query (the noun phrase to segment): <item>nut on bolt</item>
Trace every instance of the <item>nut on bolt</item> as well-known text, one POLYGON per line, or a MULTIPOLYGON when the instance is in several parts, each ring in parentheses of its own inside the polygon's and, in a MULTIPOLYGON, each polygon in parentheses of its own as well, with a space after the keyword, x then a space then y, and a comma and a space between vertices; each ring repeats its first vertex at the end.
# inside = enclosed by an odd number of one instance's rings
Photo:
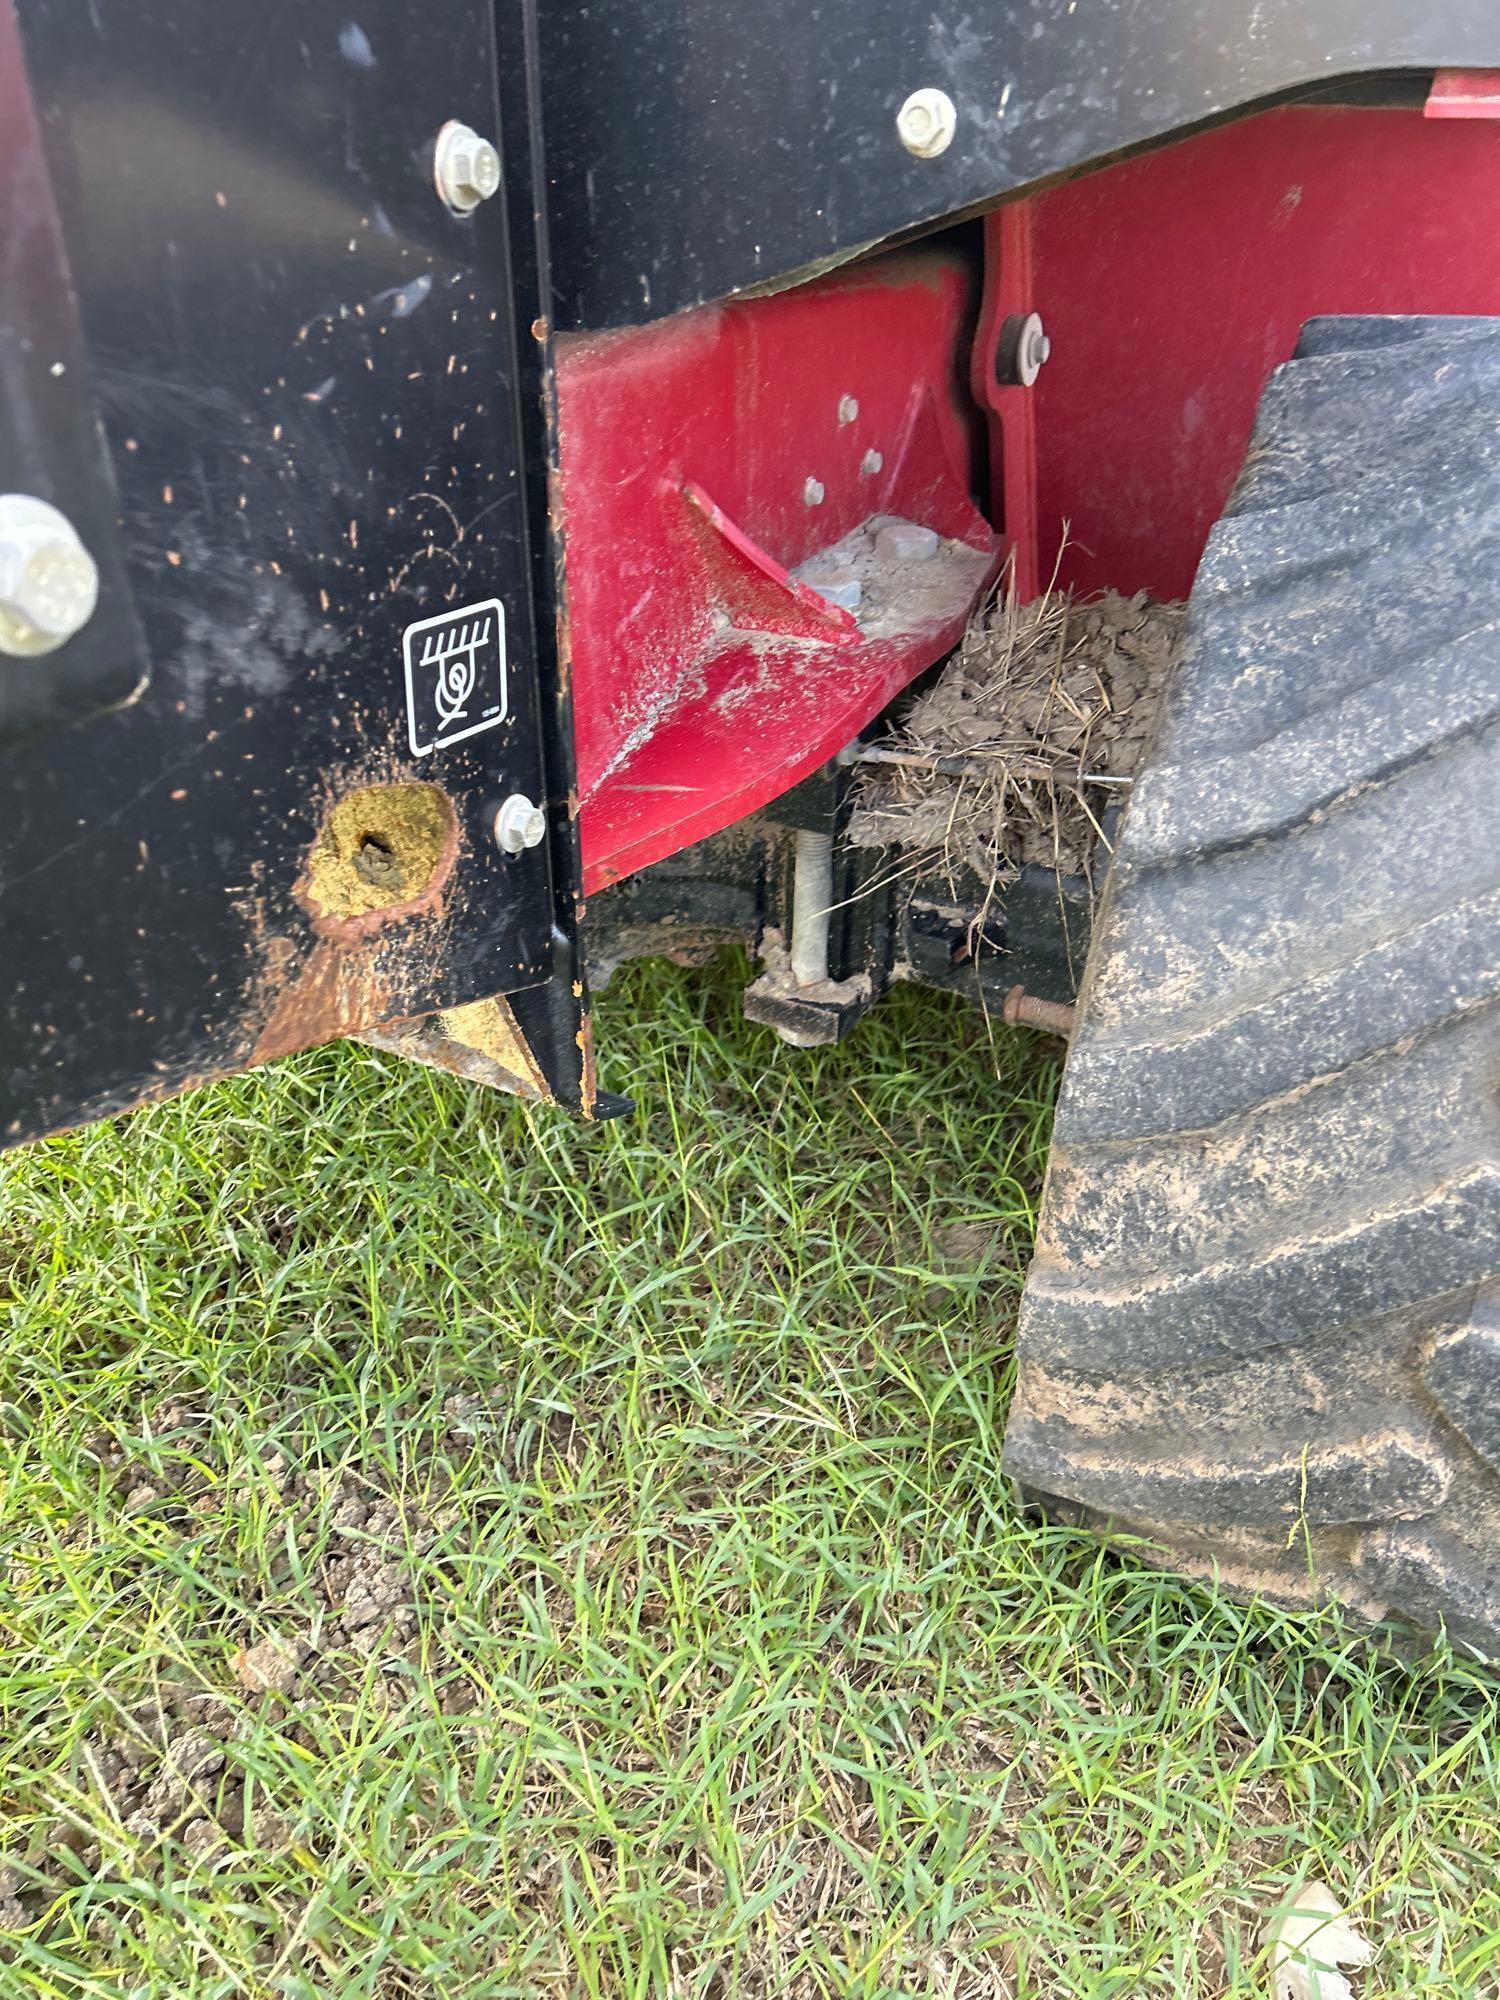
POLYGON ((82 630, 94 613, 98 595, 98 573, 94 562, 68 518, 51 504, 29 494, 0 493, 0 652, 15 657, 36 657, 56 650, 82 630))
POLYGON ((501 179, 501 161, 495 145, 468 125, 458 121, 449 121, 438 132, 434 161, 434 180, 439 195, 451 210, 459 214, 468 214, 499 191, 501 179))
POLYGON ((901 106, 896 121, 898 136, 907 150, 918 158, 933 158, 944 152, 951 143, 956 131, 957 113, 952 99, 943 90, 927 87, 912 92, 901 106))
POLYGON ((542 808, 523 794, 512 794, 504 800, 495 813, 493 825, 494 837, 502 852, 515 855, 540 844, 546 833, 546 815, 542 808))

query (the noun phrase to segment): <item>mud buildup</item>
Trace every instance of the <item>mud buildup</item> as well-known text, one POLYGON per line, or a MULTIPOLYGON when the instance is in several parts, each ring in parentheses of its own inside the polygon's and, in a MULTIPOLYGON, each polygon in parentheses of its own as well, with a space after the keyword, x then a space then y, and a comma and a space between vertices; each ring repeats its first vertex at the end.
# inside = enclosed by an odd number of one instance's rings
POLYGON ((935 683, 913 700, 890 738, 868 750, 847 838, 858 847, 891 847, 935 861, 955 884, 970 870, 988 884, 1002 886, 1030 862, 1094 881, 1105 818, 1112 804, 1122 803, 1153 736, 1162 696, 1182 638, 1185 606, 1111 592, 1088 601, 1054 590, 1026 605, 999 594, 977 611, 961 644, 935 683))
POLYGON ((457 827, 451 804, 441 788, 423 781, 366 785, 348 793, 332 808, 309 854, 301 886, 303 897, 316 916, 328 919, 360 918, 412 905, 439 888, 457 850, 457 827))

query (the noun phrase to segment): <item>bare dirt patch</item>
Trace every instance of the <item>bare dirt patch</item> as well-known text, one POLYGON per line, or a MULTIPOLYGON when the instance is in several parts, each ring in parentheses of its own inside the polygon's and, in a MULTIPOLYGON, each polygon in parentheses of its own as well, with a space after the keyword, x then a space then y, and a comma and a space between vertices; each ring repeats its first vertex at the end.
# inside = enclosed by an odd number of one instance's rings
MULTIPOLYGON (((94 1809, 56 1818, 40 1847, 20 1857, 21 1870, 0 1864, 0 1924, 31 1919, 47 1901, 49 1877, 60 1885, 81 1871, 104 1879, 118 1871, 121 1859, 98 1838, 99 1821, 117 1826, 133 1854, 129 1870, 149 1870, 164 1839, 205 1855, 231 1841, 263 1851, 285 1847, 297 1831, 262 1790, 258 1796, 228 1746, 250 1739, 269 1717, 284 1736, 316 1750, 302 1717, 352 1694, 376 1670, 376 1695, 389 1709, 414 1685, 402 1667, 439 1673, 445 1713, 466 1714, 476 1697, 455 1663, 436 1653, 419 1575, 440 1543, 457 1545, 460 1510, 431 1500, 421 1507, 387 1489, 377 1472, 293 1465, 280 1449, 267 1448, 251 1465, 225 1466, 206 1448, 159 1460, 148 1476, 110 1436, 96 1432, 90 1446, 120 1513, 148 1518, 169 1530, 249 1489, 271 1516, 269 1544, 283 1560, 243 1580, 243 1616, 227 1623, 222 1672, 195 1683, 161 1679, 143 1698, 117 1708, 80 1743, 79 1774, 94 1809), (301 1572, 305 1587, 288 1589, 287 1574, 301 1572)), ((150 1415, 147 1430, 165 1441, 192 1431, 195 1414, 169 1401, 150 1415)))

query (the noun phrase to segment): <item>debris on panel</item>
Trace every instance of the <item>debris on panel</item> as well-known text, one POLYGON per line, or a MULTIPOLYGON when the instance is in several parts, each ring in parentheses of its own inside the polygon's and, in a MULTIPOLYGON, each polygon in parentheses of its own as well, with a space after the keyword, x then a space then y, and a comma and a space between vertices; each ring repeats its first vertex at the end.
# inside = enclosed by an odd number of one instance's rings
POLYGON ((809 556, 789 574, 828 600, 854 614, 864 639, 892 638, 961 614, 984 582, 992 558, 987 551, 898 516, 875 513, 833 544, 809 556))
POLYGON ((983 604, 939 679, 912 701, 890 736, 859 752, 864 767, 847 838, 858 847, 892 846, 940 864, 956 882, 969 869, 991 885, 1004 885, 1029 862, 1094 881, 1109 809, 1124 802, 1153 735, 1163 692, 1182 639, 1185 606, 1111 592, 1087 601, 1055 589, 1026 605, 999 593, 983 604))

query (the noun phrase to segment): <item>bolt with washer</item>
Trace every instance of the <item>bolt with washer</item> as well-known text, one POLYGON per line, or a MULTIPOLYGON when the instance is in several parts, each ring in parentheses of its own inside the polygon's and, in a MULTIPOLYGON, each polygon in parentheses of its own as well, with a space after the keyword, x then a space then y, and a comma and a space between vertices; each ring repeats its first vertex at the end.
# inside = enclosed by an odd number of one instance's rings
POLYGON ((493 143, 468 125, 458 121, 448 121, 438 133, 434 161, 434 180, 439 195, 452 211, 461 215, 468 214, 498 192, 501 181, 501 158, 493 143))
POLYGON ((1034 312, 1009 316, 1002 327, 997 353, 997 371, 1001 382, 1030 388, 1034 385, 1051 353, 1051 342, 1040 315, 1034 312))
POLYGON ((94 613, 98 595, 98 568, 67 517, 51 504, 29 494, 0 494, 0 652, 15 657, 36 657, 55 651, 82 630, 94 613))
POLYGON ((945 91, 927 86, 912 92, 901 106, 896 119, 897 132, 903 146, 917 158, 934 158, 946 150, 955 136, 957 121, 956 106, 945 91))
POLYGON ((539 845, 545 837, 547 824, 544 810, 524 794, 511 794, 496 810, 493 823, 494 838, 503 853, 514 855, 539 845))

